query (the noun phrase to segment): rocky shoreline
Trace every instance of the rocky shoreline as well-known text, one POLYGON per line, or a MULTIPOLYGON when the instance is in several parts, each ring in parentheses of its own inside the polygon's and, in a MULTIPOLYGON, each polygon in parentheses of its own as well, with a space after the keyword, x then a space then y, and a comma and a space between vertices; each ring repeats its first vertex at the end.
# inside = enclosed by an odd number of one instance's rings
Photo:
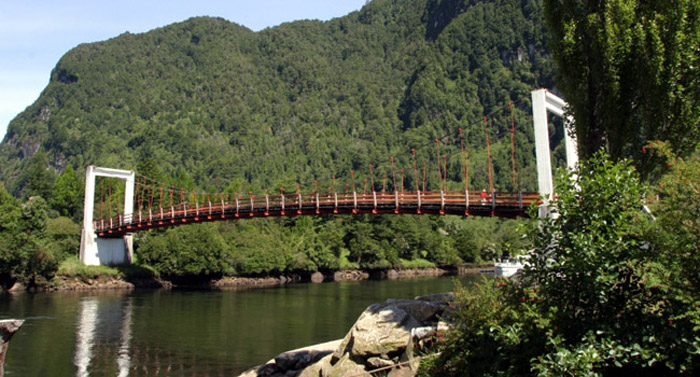
POLYGON ((440 342, 444 332, 449 330, 449 325, 444 320, 449 318, 454 297, 453 293, 442 293, 408 299, 389 299, 385 303, 371 305, 363 312, 344 338, 320 344, 282 353, 266 363, 252 368, 243 373, 238 377, 324 377, 347 376, 367 376, 371 373, 381 371, 390 377, 401 377, 416 376, 420 358, 415 356, 436 342, 440 342))
POLYGON ((358 269, 334 271, 326 273, 319 272, 315 272, 309 275, 297 274, 282 275, 275 277, 226 277, 211 283, 211 286, 215 288, 238 288, 242 289, 255 288, 267 288, 292 283, 302 283, 306 282, 317 283, 336 281, 356 281, 373 279, 378 280, 383 280, 387 279, 391 280, 424 277, 433 277, 449 275, 456 275, 475 271, 461 269, 423 268, 412 268, 410 269, 368 270, 358 270, 358 269))
POLYGON ((57 276, 45 285, 27 288, 18 282, 6 291, 11 292, 34 291, 80 291, 103 290, 131 290, 136 288, 155 289, 190 288, 207 289, 246 289, 269 288, 287 284, 308 282, 317 283, 335 281, 384 280, 406 279, 424 277, 431 277, 479 273, 490 266, 473 266, 446 269, 440 268, 420 268, 377 270, 344 270, 325 272, 327 273, 317 272, 311 274, 297 273, 284 274, 276 276, 252 277, 226 277, 216 280, 197 283, 179 284, 157 278, 126 278, 119 276, 99 276, 91 278, 83 278, 72 276, 57 276))

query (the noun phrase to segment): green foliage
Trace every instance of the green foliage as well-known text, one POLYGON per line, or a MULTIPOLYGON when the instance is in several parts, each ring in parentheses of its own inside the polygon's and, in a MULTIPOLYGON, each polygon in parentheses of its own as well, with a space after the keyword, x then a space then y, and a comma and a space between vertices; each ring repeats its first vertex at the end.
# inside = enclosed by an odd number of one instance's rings
POLYGON ((76 255, 74 255, 65 259, 58 264, 57 275, 65 277, 75 277, 83 280, 94 279, 103 276, 107 276, 116 277, 120 276, 120 272, 118 268, 107 266, 87 266, 80 261, 76 255))
POLYGON ((83 281, 105 277, 118 278, 122 278, 127 280, 134 279, 151 279, 159 277, 158 272, 153 267, 140 264, 136 264, 116 266, 88 266, 82 263, 75 254, 64 259, 59 263, 56 275, 65 278, 77 278, 83 281))
POLYGON ((216 230, 216 224, 197 224, 185 227, 172 228, 164 231, 165 235, 161 236, 155 232, 144 236, 140 241, 138 252, 140 262, 153 267, 163 275, 172 277, 181 276, 219 276, 232 271, 229 249, 224 239, 216 230))
POLYGON ((7 192, 0 183, 0 284, 6 285, 18 281, 28 284, 40 284, 52 277, 56 269, 56 259, 51 249, 47 247, 46 236, 47 208, 46 202, 40 197, 33 197, 24 203, 20 203, 7 192))
POLYGON ((53 255, 60 261, 72 256, 77 256, 79 253, 80 243, 81 227, 70 219, 66 217, 48 218, 46 224, 46 231, 47 247, 52 250, 53 255))
POLYGON ((532 268, 529 274, 543 294, 543 304, 558 308, 556 315, 562 332, 567 339, 579 339, 587 329, 614 322, 615 318, 635 318, 640 305, 653 305, 642 295, 654 284, 645 276, 657 271, 649 271, 649 261, 654 259, 643 238, 643 225, 648 218, 640 209, 644 192, 637 175, 626 162, 612 163, 601 155, 596 155, 593 159, 583 162, 576 175, 566 173, 557 183, 559 196, 552 209, 552 216, 532 225, 530 233, 537 252, 531 260, 532 268))
MULTIPOLYGON (((619 372, 639 369, 640 374, 667 374, 682 372, 692 367, 691 361, 700 338, 698 333, 692 331, 688 321, 680 322, 674 319, 674 312, 683 308, 670 294, 668 276, 673 267, 664 260, 655 245, 649 243, 650 224, 651 218, 641 210, 645 191, 637 175, 627 162, 613 163, 603 155, 597 153, 592 159, 582 163, 575 179, 569 174, 558 184, 560 195, 553 209, 556 216, 542 221, 530 231, 537 252, 532 259, 532 268, 527 274, 542 293, 541 311, 552 311, 551 320, 561 338, 558 345, 583 358, 588 357, 585 350, 592 348, 602 355, 599 360, 591 359, 586 367, 619 372), (639 352, 628 354, 625 350, 633 351, 639 347, 639 352)), ((550 355, 541 357, 541 362, 553 364, 559 356, 550 355)))
POLYGON ((399 264, 400 268, 431 268, 436 267, 436 264, 427 260, 419 258, 418 259, 410 260, 400 259, 399 264))
POLYGON ((52 209, 58 212, 60 216, 70 217, 75 221, 79 221, 82 217, 82 210, 84 198, 84 183, 77 175, 72 165, 68 165, 60 176, 55 181, 49 203, 52 209))
POLYGON ((700 330, 700 305, 695 304, 700 302, 700 225, 698 221, 700 217, 700 154, 697 150, 693 156, 686 159, 675 157, 671 152, 667 144, 655 143, 652 146, 659 150, 661 155, 666 158, 670 169, 661 179, 655 191, 659 199, 652 204, 652 212, 656 217, 655 242, 665 262, 670 266, 669 273, 666 278, 672 282, 671 286, 672 292, 676 298, 685 304, 685 311, 676 313, 676 318, 686 318, 693 323, 695 330, 700 330))
POLYGON ((700 4, 696 1, 634 1, 613 0, 581 2, 570 0, 544 0, 544 7, 552 37, 552 52, 559 68, 559 86, 567 100, 576 122, 576 132, 582 157, 589 157, 603 146, 615 158, 634 157, 638 167, 644 172, 654 169, 659 160, 649 161, 649 157, 642 155, 642 147, 650 140, 668 140, 675 152, 684 156, 691 152, 700 136, 697 125, 700 118, 700 109, 697 104, 700 99, 700 72, 697 68, 700 58, 697 47, 700 43, 700 4))
MULTIPOLYGON (((534 222, 529 230, 535 250, 521 281, 496 280, 495 284, 482 284, 475 291, 459 291, 454 326, 438 360, 425 366, 423 373, 438 376, 498 375, 503 376, 609 376, 628 375, 649 376, 694 375, 700 366, 700 333, 696 326, 697 296, 678 293, 687 289, 689 281, 672 277, 681 259, 670 258, 679 246, 673 243, 661 244, 650 230, 650 217, 641 210, 644 187, 627 161, 614 163, 600 153, 581 164, 576 174, 564 174, 558 185, 559 198, 551 204, 554 216, 534 222)), ((681 187, 678 180, 671 192, 681 187)), ((697 265, 693 265, 688 272, 697 271, 697 265)))
POLYGON ((492 280, 484 278, 481 283, 467 289, 458 286, 456 292, 456 300, 453 305, 455 315, 452 321, 454 328, 447 334, 445 344, 441 347, 442 354, 431 364, 421 365, 420 376, 520 376, 529 375, 532 359, 546 347, 545 341, 551 334, 549 321, 537 311, 534 302, 539 296, 531 289, 524 290, 508 281, 496 280, 495 285, 492 280))
POLYGON ((50 170, 49 161, 46 151, 40 150, 28 159, 27 166, 20 176, 19 181, 23 188, 22 193, 24 198, 38 196, 48 200, 51 196, 53 183, 55 177, 54 173, 50 170))

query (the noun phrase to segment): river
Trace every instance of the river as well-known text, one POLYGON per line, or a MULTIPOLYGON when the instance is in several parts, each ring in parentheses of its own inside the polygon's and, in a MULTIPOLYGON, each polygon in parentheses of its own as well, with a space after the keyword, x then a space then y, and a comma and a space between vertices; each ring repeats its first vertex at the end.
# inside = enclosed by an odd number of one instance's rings
MULTIPOLYGON (((106 291, 86 293, 69 292, 0 294, 0 318, 26 319, 25 324, 11 341, 5 365, 6 376, 169 376, 233 376, 254 365, 262 363, 284 351, 343 337, 367 305, 391 298, 411 298, 421 295, 454 290, 454 278, 443 278, 346 282, 332 282, 320 284, 293 284, 276 288, 241 291, 227 290, 158 290, 106 291)), ((459 277, 466 286, 480 278, 475 275, 459 277)))

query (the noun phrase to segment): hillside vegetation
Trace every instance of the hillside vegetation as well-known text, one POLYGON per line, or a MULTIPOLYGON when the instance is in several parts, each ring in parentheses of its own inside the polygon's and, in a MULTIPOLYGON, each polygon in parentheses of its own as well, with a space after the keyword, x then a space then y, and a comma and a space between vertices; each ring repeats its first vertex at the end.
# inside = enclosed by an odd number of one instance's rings
MULTIPOLYGON (((358 183, 369 176, 367 166, 375 163, 378 189, 394 155, 398 169, 412 170, 411 149, 415 147, 419 163, 436 166, 434 138, 440 138, 448 161, 448 188, 463 188, 458 129, 462 126, 470 153, 470 184, 476 189, 489 188, 483 118, 488 113, 496 190, 536 189, 529 95, 531 88, 553 86, 553 67, 546 49, 541 6, 538 0, 375 0, 349 15, 328 21, 299 21, 256 32, 219 18, 194 18, 141 34, 126 33, 104 42, 79 45, 59 60, 41 97, 12 121, 0 148, 0 179, 14 197, 42 196, 50 204, 50 216, 61 215, 80 220, 82 173, 87 164, 134 170, 155 179, 193 190, 238 192, 306 188, 330 186, 331 176, 337 174, 339 186, 349 182, 350 169, 358 170, 358 183), (514 103, 517 181, 512 184, 508 103, 514 103)), ((260 220, 192 226, 141 235, 136 257, 167 274, 256 274, 277 271, 400 266, 403 260, 426 259, 437 264, 456 264, 490 258, 504 249, 516 250, 524 246, 513 230, 514 222, 504 226, 497 221, 431 217, 355 217, 260 220)), ((437 171, 429 171, 429 187, 437 188, 437 171)), ((406 174, 406 186, 414 186, 413 174, 406 174)))

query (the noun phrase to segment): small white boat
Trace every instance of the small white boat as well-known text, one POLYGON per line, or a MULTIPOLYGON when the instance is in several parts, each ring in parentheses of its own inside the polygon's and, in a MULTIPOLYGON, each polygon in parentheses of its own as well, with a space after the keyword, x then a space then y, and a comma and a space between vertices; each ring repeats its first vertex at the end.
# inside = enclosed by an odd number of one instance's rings
POLYGON ((529 259, 529 255, 522 255, 511 258, 502 260, 494 263, 495 271, 495 275, 498 276, 508 278, 514 275, 518 271, 525 267, 526 264, 528 264, 527 259, 529 259))

